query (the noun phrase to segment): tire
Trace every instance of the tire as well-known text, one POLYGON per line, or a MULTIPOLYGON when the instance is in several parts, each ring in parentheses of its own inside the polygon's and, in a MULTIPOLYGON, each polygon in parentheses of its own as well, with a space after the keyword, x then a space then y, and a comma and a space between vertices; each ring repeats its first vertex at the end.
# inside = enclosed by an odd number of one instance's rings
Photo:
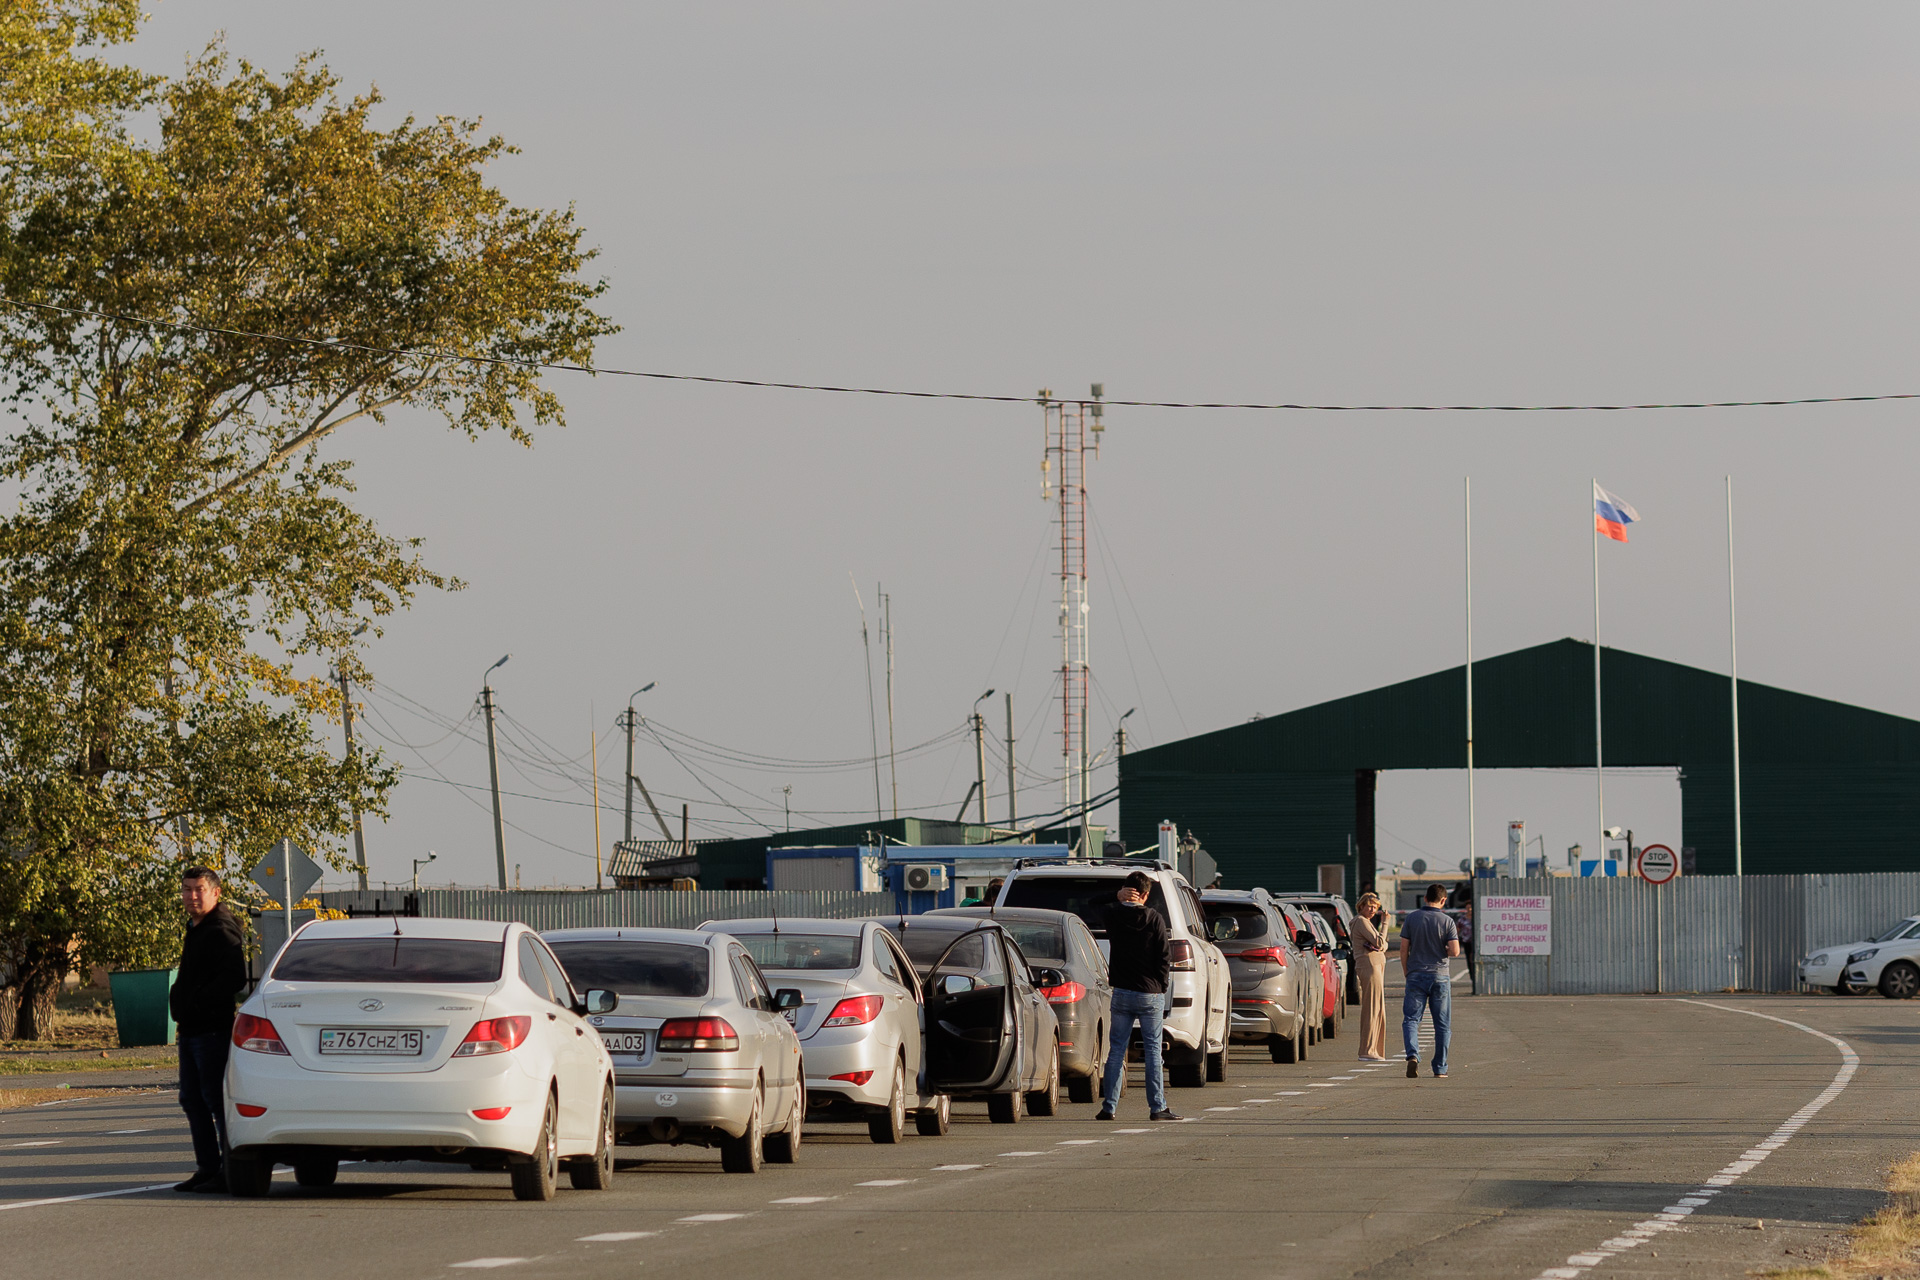
POLYGON ((869 1137, 874 1144, 893 1145, 902 1141, 906 1125, 904 1064, 896 1059, 888 1101, 884 1109, 870 1116, 868 1120, 869 1137))
POLYGON ((1170 1086, 1178 1088, 1204 1088, 1207 1080, 1206 1062, 1204 1055, 1199 1061, 1191 1063, 1165 1064, 1166 1081, 1170 1086))
POLYGON ((949 1131, 951 1123, 951 1100, 949 1095, 937 1095, 935 1106, 918 1108, 915 1113, 915 1128, 920 1135, 932 1137, 945 1136, 949 1131))
POLYGON ((614 1096, 612 1086, 608 1085, 604 1090, 600 1118, 600 1131, 594 1156, 589 1160, 575 1160, 567 1166, 570 1185, 579 1190, 608 1190, 612 1186, 614 1170, 614 1096))
POLYGON ((1228 1079, 1230 1046, 1223 1045, 1219 1051, 1207 1053, 1205 1062, 1206 1078, 1209 1083, 1223 1083, 1228 1079))
POLYGON ((719 1142, 724 1172, 755 1174, 760 1170, 764 1156, 764 1087, 756 1086, 751 1111, 745 1131, 740 1138, 724 1138, 719 1142))
POLYGON ((1092 1077, 1077 1077, 1066 1081, 1067 1096, 1070 1102, 1078 1104, 1089 1104, 1095 1102, 1097 1098, 1096 1080, 1092 1077))
POLYGON ((1322 1040, 1337 1040, 1342 1018, 1343 1006, 1336 1002, 1335 1013, 1330 1021, 1323 1021, 1322 1030, 1322 1040))
POLYGON ((339 1164, 338 1157, 321 1154, 299 1156, 293 1163, 297 1185, 309 1188, 324 1188, 334 1185, 337 1179, 339 1164))
POLYGON ((1295 1062, 1305 1062, 1309 1060, 1312 1046, 1315 1042, 1313 1028, 1309 1025, 1303 1025, 1297 1034, 1298 1050, 1295 1062))
POLYGON ((764 1142, 764 1156, 767 1162, 790 1165, 797 1163, 803 1136, 804 1120, 807 1104, 804 1082, 804 1073, 802 1071, 793 1114, 786 1129, 782 1133, 768 1135, 764 1142))
POLYGON ((533 1153, 508 1165, 514 1199, 524 1201, 549 1201, 554 1198, 558 1172, 556 1106, 554 1098, 550 1094, 533 1153))
POLYGON ((1294 1037, 1282 1037, 1276 1034, 1270 1035, 1267 1039, 1267 1045, 1273 1062, 1281 1064, 1289 1064, 1298 1060, 1299 1034, 1296 1030, 1294 1037))
POLYGON ((1026 1094, 1027 1109, 1030 1114, 1041 1117, 1051 1117, 1058 1114, 1060 1086, 1059 1047, 1056 1040, 1052 1053, 1046 1086, 1039 1090, 1026 1094))
POLYGON ((988 1096, 988 1111, 990 1122, 997 1124, 1016 1124, 1022 1119, 1025 1097, 1023 1093, 1017 1091, 1008 1093, 997 1093, 988 1096))
POLYGON ((261 1198, 269 1195, 274 1165, 272 1160, 237 1151, 229 1151, 224 1162, 225 1175, 229 1194, 238 1198, 261 1198))
POLYGON ((1880 994, 1889 999, 1910 999, 1920 992, 1920 968, 1907 961, 1895 961, 1884 968, 1879 981, 1880 994))

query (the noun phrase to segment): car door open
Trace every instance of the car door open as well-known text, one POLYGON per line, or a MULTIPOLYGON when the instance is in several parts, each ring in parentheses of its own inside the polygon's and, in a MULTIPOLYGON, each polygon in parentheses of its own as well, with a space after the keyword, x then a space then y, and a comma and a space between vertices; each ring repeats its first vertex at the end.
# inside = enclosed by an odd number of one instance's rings
POLYGON ((1017 1063, 1019 1014, 1012 1004, 1014 994, 1002 954, 987 928, 961 935, 945 949, 932 967, 925 988, 926 1026, 926 1071, 929 1091, 943 1093, 990 1091, 999 1088, 1017 1063))

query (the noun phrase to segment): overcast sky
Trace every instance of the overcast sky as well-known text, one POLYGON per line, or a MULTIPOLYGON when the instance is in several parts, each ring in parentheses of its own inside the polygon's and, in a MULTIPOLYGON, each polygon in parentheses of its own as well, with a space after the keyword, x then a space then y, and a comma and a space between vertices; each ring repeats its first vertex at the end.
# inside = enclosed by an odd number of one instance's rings
MULTIPOLYGON (((1103 381, 1113 398, 1344 402, 1664 402, 1920 391, 1915 345, 1919 10, 1910 4, 990 5, 263 3, 162 0, 132 56, 167 71, 223 28, 233 52, 275 69, 316 48, 352 89, 377 82, 393 114, 477 116, 523 150, 493 175, 516 202, 578 208, 624 332, 601 345, 603 365, 738 377, 1020 394, 1103 381)), ((375 878, 399 880, 434 848, 433 882, 490 883, 494 858, 473 703, 487 663, 520 747, 580 761, 634 688, 661 724, 738 752, 816 762, 870 754, 856 579, 871 616, 876 581, 894 596, 897 741, 917 745, 959 729, 981 690, 1014 691, 1022 762, 1058 772, 1047 699, 1059 654, 1038 409, 555 376, 571 422, 525 451, 502 438, 470 442, 415 419, 346 435, 366 509, 471 586, 393 621, 373 650, 372 730, 413 773, 367 841, 375 878), (404 697, 460 728, 404 713, 404 697)), ((1588 483, 1594 475, 1642 512, 1630 546, 1603 546, 1604 642, 1721 671, 1727 660, 1724 475, 1738 487, 1742 676, 1905 715, 1920 715, 1912 578, 1915 404, 1566 415, 1313 414, 1115 409, 1092 477, 1097 738, 1130 706, 1132 742, 1145 746, 1454 665, 1462 654, 1460 478, 1473 475, 1477 651, 1485 655, 1592 631, 1588 483)), ((696 835, 778 828, 787 783, 797 824, 872 814, 872 771, 676 761, 644 735, 636 764, 666 807, 691 800, 696 835)), ((592 813, 574 782, 508 761, 509 856, 529 883, 592 881, 592 813)), ((1519 817, 1559 851, 1592 828, 1591 783, 1518 773, 1483 784, 1482 853, 1519 817)), ((1458 776, 1387 776, 1382 793, 1382 856, 1465 853, 1458 776)), ((901 807, 951 817, 972 777, 972 744, 954 736, 901 764, 901 807)), ((1669 779, 1622 780, 1609 818, 1678 841, 1679 802, 1669 779)), ((618 837, 618 740, 600 754, 605 841, 618 837)), ((1021 811, 1056 807, 1059 788, 1036 779, 1021 811)))

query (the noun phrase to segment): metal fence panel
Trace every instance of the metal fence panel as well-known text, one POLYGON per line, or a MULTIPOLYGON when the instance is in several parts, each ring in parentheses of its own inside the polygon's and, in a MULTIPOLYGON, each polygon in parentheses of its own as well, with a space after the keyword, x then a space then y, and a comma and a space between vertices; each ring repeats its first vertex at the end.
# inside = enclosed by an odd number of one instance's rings
POLYGON ((1721 991, 1740 985, 1742 924, 1740 886, 1732 877, 1692 877, 1661 887, 1633 878, 1555 878, 1476 880, 1476 895, 1548 896, 1552 907, 1552 953, 1547 956, 1478 956, 1479 990, 1489 994, 1554 995, 1721 991))
MULTIPOLYGON (((695 927, 706 921, 772 916, 847 918, 894 913, 895 898, 891 892, 811 891, 528 890, 422 889, 416 895, 420 916, 522 922, 539 931, 578 927, 695 927)), ((321 901, 329 908, 363 914, 399 911, 410 890, 352 890, 321 894, 321 901)))

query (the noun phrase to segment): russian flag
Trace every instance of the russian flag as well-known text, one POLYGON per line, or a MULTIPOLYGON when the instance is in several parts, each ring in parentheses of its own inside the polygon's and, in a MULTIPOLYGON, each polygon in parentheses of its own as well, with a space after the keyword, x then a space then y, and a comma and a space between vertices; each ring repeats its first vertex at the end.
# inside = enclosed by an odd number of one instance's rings
POLYGON ((1623 500, 1605 490, 1595 483, 1594 488, 1595 510, 1595 528, 1597 532, 1610 538, 1624 543, 1629 541, 1625 526, 1640 519, 1634 508, 1623 500))

